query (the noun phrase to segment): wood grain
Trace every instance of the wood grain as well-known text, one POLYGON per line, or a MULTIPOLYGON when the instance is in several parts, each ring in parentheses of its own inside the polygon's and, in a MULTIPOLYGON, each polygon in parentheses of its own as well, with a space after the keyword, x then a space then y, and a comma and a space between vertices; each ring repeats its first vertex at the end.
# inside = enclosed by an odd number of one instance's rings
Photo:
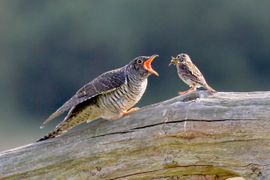
POLYGON ((235 177, 242 177, 246 179, 270 179, 270 92, 244 92, 240 93, 232 92, 222 92, 212 95, 204 91, 198 91, 145 107, 130 115, 115 121, 98 120, 87 125, 87 129, 75 132, 47 141, 35 143, 0 153, 0 179, 112 179, 119 180, 130 179, 225 179, 235 177))

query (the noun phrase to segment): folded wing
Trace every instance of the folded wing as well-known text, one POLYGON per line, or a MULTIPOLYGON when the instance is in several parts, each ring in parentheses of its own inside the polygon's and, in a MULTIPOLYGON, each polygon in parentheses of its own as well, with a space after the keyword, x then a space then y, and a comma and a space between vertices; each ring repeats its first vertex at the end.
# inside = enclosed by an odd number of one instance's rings
POLYGON ((122 67, 102 74, 96 78, 92 81, 85 85, 80 89, 76 92, 76 94, 72 97, 59 108, 44 121, 41 127, 42 128, 48 123, 65 112, 68 111, 72 111, 76 106, 97 96, 101 94, 107 93, 114 90, 119 87, 125 83, 126 83, 126 74, 125 67, 122 67))

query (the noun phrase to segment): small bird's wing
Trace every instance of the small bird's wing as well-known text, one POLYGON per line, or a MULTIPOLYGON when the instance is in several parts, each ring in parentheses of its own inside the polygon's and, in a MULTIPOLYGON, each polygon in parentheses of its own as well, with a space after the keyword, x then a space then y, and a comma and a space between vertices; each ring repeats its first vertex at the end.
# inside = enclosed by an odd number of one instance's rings
POLYGON ((184 72, 183 75, 190 78, 191 80, 192 81, 193 81, 201 85, 205 85, 206 83, 206 82, 202 74, 198 68, 193 64, 189 64, 184 66, 185 71, 182 72, 184 72))
POLYGON ((81 103, 91 99, 101 94, 107 93, 114 90, 119 87, 125 83, 127 83, 126 78, 126 74, 125 67, 122 67, 102 74, 96 78, 92 81, 85 85, 80 89, 76 92, 76 94, 72 97, 59 108, 44 121, 41 127, 42 128, 49 122, 65 112, 71 109, 71 110, 81 103))

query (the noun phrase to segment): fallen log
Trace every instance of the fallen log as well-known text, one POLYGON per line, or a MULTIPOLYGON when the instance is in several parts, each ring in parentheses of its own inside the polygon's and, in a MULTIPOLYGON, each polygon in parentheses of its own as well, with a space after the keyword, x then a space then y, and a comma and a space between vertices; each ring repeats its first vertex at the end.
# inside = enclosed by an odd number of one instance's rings
POLYGON ((246 179, 270 179, 270 92, 245 92, 241 93, 231 92, 221 92, 211 95, 204 91, 198 91, 145 107, 136 112, 116 121, 99 120, 88 124, 86 129, 73 132, 51 140, 35 143, 0 153, 0 179, 113 179, 117 180, 124 179, 225 179, 235 177, 242 177, 246 179))

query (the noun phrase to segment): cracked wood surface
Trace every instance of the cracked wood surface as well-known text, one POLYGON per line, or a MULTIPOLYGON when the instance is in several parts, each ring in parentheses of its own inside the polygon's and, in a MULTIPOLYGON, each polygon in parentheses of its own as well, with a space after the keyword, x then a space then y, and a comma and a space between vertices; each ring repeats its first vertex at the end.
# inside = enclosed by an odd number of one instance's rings
POLYGON ((116 179, 218 179, 224 179, 241 176, 247 179, 270 179, 270 92, 261 92, 237 93, 231 92, 225 93, 221 92, 210 96, 204 91, 199 91, 175 98, 143 108, 137 112, 116 121, 110 121, 100 120, 87 124, 88 128, 50 140, 21 147, 0 153, 0 179, 116 179))

